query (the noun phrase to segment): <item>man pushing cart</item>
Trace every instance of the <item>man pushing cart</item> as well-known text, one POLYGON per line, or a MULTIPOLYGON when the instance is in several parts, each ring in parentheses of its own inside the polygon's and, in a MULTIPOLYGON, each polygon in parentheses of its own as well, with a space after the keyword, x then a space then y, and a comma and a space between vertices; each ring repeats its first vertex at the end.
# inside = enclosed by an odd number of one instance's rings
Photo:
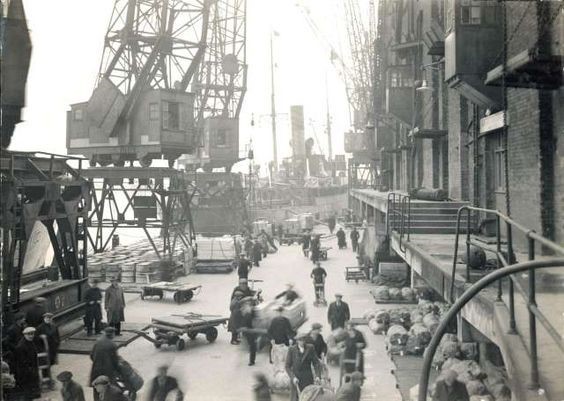
POLYGON ((327 302, 325 296, 325 281, 327 274, 326 270, 322 267, 319 261, 317 261, 316 266, 312 271, 310 276, 313 280, 314 289, 315 293, 315 297, 314 306, 327 305, 327 302))

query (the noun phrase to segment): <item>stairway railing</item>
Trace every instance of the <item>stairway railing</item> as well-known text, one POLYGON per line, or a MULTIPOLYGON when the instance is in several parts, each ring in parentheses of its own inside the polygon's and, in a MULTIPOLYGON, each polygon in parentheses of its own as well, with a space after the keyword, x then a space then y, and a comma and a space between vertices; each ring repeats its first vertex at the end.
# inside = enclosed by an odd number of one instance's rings
POLYGON ((389 192, 387 198, 386 234, 388 238, 391 230, 399 231, 400 238, 399 245, 401 251, 405 252, 403 245, 404 234, 408 242, 410 241, 411 221, 411 197, 405 194, 396 192, 389 192))
MULTIPOLYGON (((510 277, 508 290, 509 312, 509 334, 517 334, 515 311, 515 288, 526 302, 529 315, 529 339, 531 366, 530 388, 535 389, 539 388, 538 354, 536 322, 540 322, 560 350, 564 353, 564 343, 562 337, 538 307, 536 300, 536 280, 535 273, 538 268, 559 266, 554 261, 560 261, 560 266, 564 266, 561 259, 547 259, 539 261, 535 260, 535 249, 538 244, 557 255, 564 256, 564 248, 522 225, 509 217, 496 210, 468 206, 464 206, 458 209, 454 253, 450 289, 450 298, 453 303, 455 296, 454 288, 461 226, 460 223, 462 215, 466 212, 469 226, 471 212, 482 213, 494 217, 496 222, 496 248, 494 252, 486 245, 473 239, 468 226, 466 234, 466 280, 470 281, 470 247, 474 246, 496 253, 498 270, 487 275, 467 290, 461 298, 485 279, 495 274, 495 277, 487 283, 497 280, 497 300, 502 301, 503 292, 501 279, 506 276, 510 277), (527 240, 529 266, 528 271, 528 290, 527 292, 512 273, 526 269, 517 267, 525 264, 516 264, 514 249, 513 229, 524 235, 527 240), (502 224, 505 224, 505 231, 506 249, 502 250, 502 224), (508 271, 505 275, 500 275, 499 271, 508 271), (516 268, 516 270, 506 270, 511 268, 516 268)), ((482 286, 477 290, 475 290, 468 300, 475 295, 486 286, 482 286)))

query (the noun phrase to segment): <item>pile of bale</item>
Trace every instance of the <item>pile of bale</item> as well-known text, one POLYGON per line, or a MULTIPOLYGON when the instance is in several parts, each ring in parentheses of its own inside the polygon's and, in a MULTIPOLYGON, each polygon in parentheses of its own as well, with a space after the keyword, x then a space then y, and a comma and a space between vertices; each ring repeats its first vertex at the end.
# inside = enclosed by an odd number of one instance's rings
MULTIPOLYGON (((441 340, 433 361, 434 368, 440 369, 441 373, 436 380, 442 380, 442 375, 449 370, 455 371, 458 376, 457 380, 465 384, 468 393, 471 401, 511 401, 511 392, 507 384, 507 379, 504 369, 495 366, 486 360, 482 366, 476 362, 478 358, 478 348, 476 343, 469 343, 459 342, 455 334, 446 334, 441 340)), ((436 382, 431 388, 431 394, 433 393, 436 382)))
POLYGON ((408 287, 403 287, 401 288, 383 285, 381 285, 376 287, 371 291, 376 301, 416 301, 416 292, 412 288, 408 287))

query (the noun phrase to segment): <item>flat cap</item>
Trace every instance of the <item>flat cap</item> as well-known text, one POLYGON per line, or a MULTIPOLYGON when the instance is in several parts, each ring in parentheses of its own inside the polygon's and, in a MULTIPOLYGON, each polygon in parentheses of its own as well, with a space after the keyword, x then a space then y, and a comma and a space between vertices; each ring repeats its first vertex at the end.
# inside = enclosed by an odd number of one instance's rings
POLYGON ((319 323, 313 323, 311 327, 312 330, 320 330, 322 329, 322 325, 319 323))
POLYGON ((342 297, 344 296, 340 293, 335 293, 335 297, 343 298, 342 297))
POLYGON ((54 315, 54 314, 50 312, 47 312, 43 314, 43 318, 44 317, 52 318, 54 315))
POLYGON ((27 327, 23 330, 23 334, 34 334, 36 331, 37 330, 33 327, 27 327))
POLYGON ((63 371, 56 376, 57 380, 62 381, 60 382, 70 381, 73 376, 71 372, 69 371, 63 371))
POLYGON ((92 385, 94 386, 97 385, 102 384, 106 385, 110 383, 109 377, 102 375, 100 376, 99 376, 92 381, 92 385))

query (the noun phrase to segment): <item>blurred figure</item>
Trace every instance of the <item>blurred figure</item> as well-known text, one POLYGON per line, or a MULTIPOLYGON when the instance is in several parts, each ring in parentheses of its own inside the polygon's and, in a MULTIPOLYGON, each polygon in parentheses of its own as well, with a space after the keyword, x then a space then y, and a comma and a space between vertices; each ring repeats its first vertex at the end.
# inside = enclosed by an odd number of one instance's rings
POLYGON ((282 299, 283 297, 283 302, 285 305, 289 305, 295 300, 299 298, 299 297, 298 293, 294 290, 294 285, 291 283, 287 283, 286 286, 286 290, 276 296, 275 299, 282 299))
POLYGON ((93 330, 96 335, 100 334, 102 328, 101 325, 102 318, 101 307, 102 294, 100 289, 98 287, 98 280, 94 279, 90 287, 86 290, 85 294, 86 310, 84 319, 87 332, 88 337, 89 336, 93 335, 93 330))
POLYGON ((308 334, 303 333, 296 337, 296 344, 289 348, 286 363, 286 371, 292 382, 291 387, 291 401, 298 401, 299 394, 303 389, 309 385, 314 384, 314 380, 313 371, 315 371, 315 380, 319 381, 322 368, 321 363, 317 357, 314 349, 312 345, 307 343, 308 334))
POLYGON ((313 345, 317 356, 320 360, 323 360, 327 353, 328 348, 326 343, 321 333, 322 325, 318 323, 312 323, 311 330, 309 336, 308 342, 313 345))
POLYGON ((305 258, 309 256, 309 251, 311 240, 311 234, 308 232, 306 232, 302 237, 301 241, 302 243, 302 250, 305 258))
POLYGON ((253 254, 253 258, 254 266, 258 267, 260 264, 261 259, 262 261, 262 248, 261 244, 259 240, 256 240, 254 243, 252 252, 253 254))
POLYGON ((124 314, 125 302, 123 290, 118 283, 117 277, 111 277, 111 285, 106 290, 104 304, 107 314, 108 325, 115 328, 115 336, 121 336, 121 324, 124 320, 124 314))
POLYGON ((14 391, 16 386, 16 382, 14 376, 10 371, 10 366, 5 361, 1 361, 1 383, 0 388, 2 389, 1 396, 3 400, 10 401, 14 399, 15 397, 14 391))
POLYGON ((354 362, 345 363, 344 367, 346 373, 351 373, 355 371, 364 372, 363 355, 363 350, 367 345, 366 341, 362 333, 354 327, 353 323, 347 320, 346 327, 348 336, 345 340, 345 347, 343 355, 343 358, 347 360, 354 360, 354 362))
POLYGON ((239 336, 239 329, 241 328, 242 320, 241 305, 241 301, 244 297, 244 293, 240 290, 235 290, 230 305, 230 317, 228 323, 228 331, 231 332, 231 345, 237 345, 240 343, 239 336))
POLYGON ((288 318, 283 316, 284 308, 281 306, 276 309, 277 314, 271 321, 270 325, 268 329, 267 334, 271 340, 272 345, 279 345, 283 344, 289 347, 290 343, 290 340, 294 337, 295 333, 288 318))
POLYGON ((22 400, 26 401, 30 401, 40 397, 41 393, 39 384, 40 380, 38 362, 38 353, 40 350, 37 345, 35 335, 37 330, 32 327, 28 327, 23 330, 23 337, 15 348, 14 355, 14 368, 16 384, 18 393, 22 395, 22 400))
POLYGON ((328 226, 331 234, 333 234, 334 230, 336 226, 336 217, 333 215, 328 218, 328 226))
POLYGON ((23 331, 26 326, 25 314, 19 312, 14 315, 14 323, 7 328, 6 333, 6 351, 12 354, 19 343, 23 338, 23 331))
POLYGON ((110 380, 107 376, 103 376, 99 376, 92 381, 92 385, 94 388, 94 401, 130 401, 117 386, 111 384, 110 380))
POLYGON ((433 401, 469 401, 469 396, 465 384, 457 380, 458 374, 454 371, 449 369, 442 373, 441 377, 436 383, 433 397, 433 401))
POLYGON ((248 365, 251 366, 255 365, 257 348, 257 334, 251 329, 253 328, 252 324, 255 314, 254 309, 250 301, 247 301, 241 304, 241 331, 243 332, 248 344, 249 348, 249 361, 248 365))
POLYGON ((346 321, 350 319, 350 312, 349 307, 347 303, 342 301, 342 294, 336 292, 335 297, 336 301, 330 304, 328 310, 328 321, 331 326, 331 330, 334 330, 339 327, 344 328, 346 321))
POLYGON ((248 279, 248 274, 252 267, 250 261, 245 258, 245 254, 241 252, 239 259, 237 272, 240 279, 243 278, 248 279))
POLYGON ((251 297, 255 295, 255 291, 251 290, 248 285, 248 280, 244 278, 240 278, 239 280, 239 284, 235 287, 232 293, 231 298, 232 299, 237 291, 239 291, 243 293, 243 297, 251 297))
POLYGON ((358 250, 358 243, 360 235, 355 226, 353 229, 350 234, 350 236, 352 247, 353 252, 357 252, 358 250))
POLYGON ((341 226, 339 229, 336 234, 338 242, 338 245, 339 249, 344 249, 347 247, 346 240, 346 235, 344 231, 341 226))
POLYGON ((46 299, 42 297, 38 297, 33 300, 33 304, 28 310, 26 314, 25 319, 27 326, 30 326, 36 328, 43 322, 43 315, 47 312, 45 304, 46 303, 46 299))
POLYGON ((48 346, 49 360, 51 365, 57 364, 58 360, 58 351, 60 343, 60 337, 59 333, 58 328, 53 322, 53 314, 48 312, 44 314, 44 322, 37 327, 37 335, 39 336, 43 335, 46 337, 48 346))
POLYGON ((253 387, 253 391, 255 395, 255 401, 271 401, 271 392, 268 381, 265 375, 261 373, 257 373, 255 376, 255 383, 253 387))
POLYGON ((315 235, 311 241, 310 245, 311 259, 313 263, 315 263, 319 261, 320 257, 320 235, 315 235))
POLYGON ((253 242, 250 237, 245 238, 245 242, 244 247, 247 259, 252 260, 253 254, 253 242))
POLYGON ((56 377, 62 384, 61 393, 62 401, 85 401, 83 389, 81 385, 71 379, 73 376, 71 372, 67 371, 63 371, 56 377))
POLYGON ((342 385, 338 390, 336 394, 336 401, 360 401, 361 392, 361 388, 364 377, 362 373, 358 372, 353 372, 350 377, 350 381, 342 385))
POLYGON ((90 381, 92 382, 100 376, 108 378, 113 384, 119 375, 119 362, 117 350, 117 346, 113 341, 115 330, 113 327, 107 327, 99 340, 95 343, 90 355, 90 359, 92 360, 92 366, 90 376, 90 381))
POLYGON ((158 368, 158 373, 156 377, 151 381, 147 401, 166 401, 168 396, 171 392, 176 391, 176 401, 183 401, 184 396, 178 385, 178 383, 175 378, 168 375, 168 366, 162 366, 158 368))
POLYGON ((313 280, 315 296, 316 303, 321 302, 326 304, 325 297, 325 280, 327 276, 327 272, 321 265, 319 261, 318 261, 315 268, 311 272, 310 276, 313 280))

